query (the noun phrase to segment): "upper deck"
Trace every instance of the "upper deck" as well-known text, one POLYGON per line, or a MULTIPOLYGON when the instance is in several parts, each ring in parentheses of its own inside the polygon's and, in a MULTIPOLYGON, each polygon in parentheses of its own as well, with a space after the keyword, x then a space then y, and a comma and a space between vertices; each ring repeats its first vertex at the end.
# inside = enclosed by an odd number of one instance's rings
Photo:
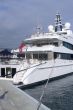
POLYGON ((27 44, 31 44, 35 45, 40 44, 46 44, 51 41, 63 41, 67 42, 71 44, 73 44, 73 34, 71 29, 70 28, 70 23, 66 22, 68 23, 63 24, 61 23, 61 19, 59 14, 57 14, 56 17, 55 21, 55 25, 53 26, 54 25, 49 25, 48 28, 48 32, 46 33, 42 33, 38 32, 30 36, 32 37, 29 38, 24 40, 24 43, 27 44))

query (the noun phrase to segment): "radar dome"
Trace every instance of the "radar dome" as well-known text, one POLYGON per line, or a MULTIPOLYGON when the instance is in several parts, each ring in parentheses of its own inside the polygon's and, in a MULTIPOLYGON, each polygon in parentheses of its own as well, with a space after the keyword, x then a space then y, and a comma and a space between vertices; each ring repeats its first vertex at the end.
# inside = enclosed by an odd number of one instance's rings
POLYGON ((71 25, 71 24, 67 22, 66 24, 65 22, 65 29, 70 29, 71 25))
POLYGON ((53 25, 49 25, 48 28, 49 32, 53 32, 54 30, 54 29, 53 25))

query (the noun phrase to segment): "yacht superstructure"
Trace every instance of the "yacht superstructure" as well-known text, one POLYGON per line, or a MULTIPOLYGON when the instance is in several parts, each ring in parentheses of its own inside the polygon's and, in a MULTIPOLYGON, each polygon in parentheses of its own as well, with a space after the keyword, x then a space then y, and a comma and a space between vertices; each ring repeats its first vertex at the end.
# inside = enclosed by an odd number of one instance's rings
POLYGON ((59 12, 56 16, 55 23, 54 27, 53 25, 48 26, 49 33, 42 33, 38 32, 30 37, 31 38, 26 39, 23 41, 26 46, 23 50, 25 56, 24 71, 20 72, 16 74, 15 73, 14 79, 14 83, 24 82, 22 83, 25 85, 34 84, 40 82, 42 82, 48 79, 48 77, 50 78, 54 78, 65 75, 69 74, 73 72, 73 34, 71 29, 70 28, 70 23, 66 22, 68 23, 62 24, 61 22, 61 18, 59 12), (19 79, 20 74, 22 75, 21 80, 19 80, 20 78, 19 79), (25 66, 26 65, 28 66, 25 66))

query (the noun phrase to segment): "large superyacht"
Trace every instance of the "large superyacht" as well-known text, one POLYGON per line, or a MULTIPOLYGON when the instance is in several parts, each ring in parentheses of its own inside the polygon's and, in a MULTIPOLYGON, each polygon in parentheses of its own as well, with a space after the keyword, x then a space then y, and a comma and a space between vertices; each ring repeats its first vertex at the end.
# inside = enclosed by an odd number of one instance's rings
POLYGON ((26 86, 29 85, 34 84, 32 85, 41 83, 45 81, 49 78, 50 79, 56 79, 56 78, 65 76, 73 73, 73 33, 71 29, 71 26, 69 22, 67 22, 64 24, 62 24, 60 14, 58 14, 60 13, 56 14, 56 17, 54 27, 53 25, 49 25, 48 28, 48 33, 40 32, 39 31, 35 34, 31 35, 31 37, 24 40, 25 47, 23 48, 23 52, 25 57, 25 61, 23 66, 22 64, 21 72, 19 68, 19 72, 14 75, 13 80, 14 83, 17 84, 21 82, 26 86))

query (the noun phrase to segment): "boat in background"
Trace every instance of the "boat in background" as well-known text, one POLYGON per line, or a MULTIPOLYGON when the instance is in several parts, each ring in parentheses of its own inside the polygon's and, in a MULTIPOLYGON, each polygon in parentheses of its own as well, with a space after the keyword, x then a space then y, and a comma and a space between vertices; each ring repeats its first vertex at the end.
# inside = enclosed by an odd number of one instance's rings
POLYGON ((23 59, 17 57, 16 53, 12 53, 9 49, 0 49, 0 79, 12 80, 14 75, 16 74, 16 72, 20 66, 23 60, 23 59))
POLYGON ((58 14, 60 13, 56 14, 56 17, 54 27, 53 25, 49 25, 48 28, 49 33, 44 33, 39 31, 35 34, 33 36, 32 34, 30 38, 26 39, 23 41, 26 46, 23 49, 24 54, 25 58, 24 65, 23 63, 22 70, 24 71, 20 71, 14 75, 13 79, 13 83, 16 84, 20 83, 21 81, 25 86, 29 85, 33 85, 44 82, 45 81, 49 78, 50 79, 55 79, 59 77, 62 77, 67 75, 71 75, 73 72, 73 33, 71 29, 70 28, 70 23, 68 23, 62 24, 60 14, 58 14))

